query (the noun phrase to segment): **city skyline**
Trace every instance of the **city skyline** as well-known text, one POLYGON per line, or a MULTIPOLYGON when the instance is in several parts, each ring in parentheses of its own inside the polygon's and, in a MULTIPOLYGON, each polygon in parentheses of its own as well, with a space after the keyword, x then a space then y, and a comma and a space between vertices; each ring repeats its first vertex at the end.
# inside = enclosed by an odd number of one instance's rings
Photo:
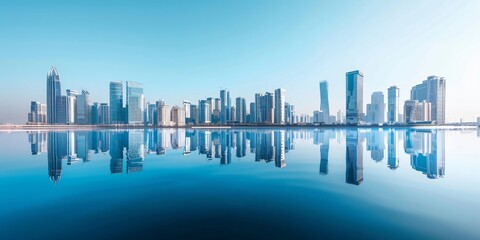
POLYGON ((45 71, 53 65, 57 66, 62 77, 62 89, 88 90, 96 102, 109 103, 108 81, 131 81, 143 83, 147 102, 165 98, 171 106, 181 106, 186 95, 196 100, 218 95, 218 90, 228 88, 233 101, 238 97, 244 97, 247 103, 253 102, 254 93, 270 91, 279 87, 287 90, 288 102, 295 106, 297 113, 310 114, 319 108, 318 81, 329 80, 330 114, 345 109, 345 100, 342 95, 345 88, 344 73, 358 68, 364 73, 364 103, 373 92, 381 91, 387 96, 386 89, 393 84, 400 89, 400 110, 409 98, 410 88, 434 74, 449 79, 446 122, 473 121, 480 113, 480 106, 468 106, 463 102, 479 100, 474 88, 466 88, 480 73, 476 63, 480 61, 476 50, 480 49, 479 21, 474 21, 480 5, 477 1, 456 3, 429 1, 402 4, 347 1, 335 4, 308 2, 298 5, 286 2, 256 4, 249 2, 220 6, 209 1, 205 6, 161 3, 142 6, 119 3, 113 8, 101 3, 90 14, 91 19, 83 18, 88 3, 79 4, 78 8, 50 2, 37 5, 38 11, 27 13, 20 3, 2 3, 0 18, 6 36, 15 36, 0 39, 0 49, 3 54, 1 88, 12 90, 0 95, 1 123, 25 123, 25 112, 32 100, 47 103, 43 92, 36 89, 45 89, 45 71), (145 15, 131 18, 132 22, 115 22, 123 11, 129 12, 135 10, 145 15), (58 10, 58 16, 65 20, 60 24, 44 13, 47 9, 58 10), (402 15, 406 10, 416 22, 401 23, 402 15), (49 28, 57 32, 54 39, 43 34, 49 28), (277 10, 278 14, 262 15, 266 9, 277 10), (159 17, 154 13, 172 10, 171 14, 159 17), (158 30, 151 30, 151 23, 160 23, 158 30), (102 13, 110 13, 112 20, 105 18, 102 13), (358 11, 363 19, 352 15, 358 11), (41 20, 28 23, 34 17, 41 20), (72 25, 78 27, 75 32, 71 30, 72 25), (29 18, 23 18, 26 13, 32 14, 29 18), (339 11, 344 12, 339 16, 334 15, 339 11), (197 19, 198 24, 189 25, 197 19), (102 33, 103 28, 112 29, 102 33), (19 104, 11 104, 12 99, 19 104), (344 38, 352 35, 356 38, 344 38), (126 35, 119 35, 124 30, 126 35))

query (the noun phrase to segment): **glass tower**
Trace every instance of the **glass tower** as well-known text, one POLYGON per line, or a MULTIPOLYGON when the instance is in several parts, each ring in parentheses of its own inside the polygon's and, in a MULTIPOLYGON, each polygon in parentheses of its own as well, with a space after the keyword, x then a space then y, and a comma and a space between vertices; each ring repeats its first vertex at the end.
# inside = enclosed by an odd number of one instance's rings
POLYGON ((346 74, 346 120, 347 124, 357 124, 361 122, 364 114, 363 109, 363 73, 357 70, 356 71, 348 72, 346 74))
POLYGON ((320 91, 320 111, 322 112, 323 122, 328 123, 330 123, 330 113, 329 108, 328 89, 328 82, 326 81, 322 81, 319 83, 320 91))
POLYGON ((399 122, 398 116, 399 114, 399 97, 400 93, 399 92, 399 88, 395 86, 391 86, 393 87, 388 88, 388 108, 387 121, 390 123, 394 123, 399 122))
POLYGON ((53 66, 50 70, 47 75, 47 123, 50 124, 55 124, 59 123, 58 119, 58 115, 59 101, 61 101, 61 87, 60 76, 57 69, 53 66))
POLYGON ((127 108, 127 124, 142 124, 144 123, 143 119, 144 115, 144 104, 143 85, 139 83, 127 81, 126 95, 127 99, 126 110, 127 108))
POLYGON ((124 120, 123 105, 123 83, 121 82, 110 82, 110 88, 109 86, 110 96, 110 120, 112 124, 121 124, 125 122, 124 120))

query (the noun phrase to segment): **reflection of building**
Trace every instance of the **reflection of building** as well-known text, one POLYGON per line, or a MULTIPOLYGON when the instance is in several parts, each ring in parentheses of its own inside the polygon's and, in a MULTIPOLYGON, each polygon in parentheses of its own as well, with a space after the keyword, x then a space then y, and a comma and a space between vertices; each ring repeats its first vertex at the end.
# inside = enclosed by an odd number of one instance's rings
POLYGON ((122 173, 123 171, 123 166, 124 150, 125 144, 124 140, 125 138, 126 132, 120 131, 111 131, 109 132, 110 136, 110 148, 109 152, 111 157, 110 164, 110 170, 112 174, 118 173, 122 173))
POLYGON ((331 137, 330 134, 334 137, 336 133, 330 130, 324 131, 326 130, 321 130, 319 131, 315 131, 314 134, 314 144, 320 144, 320 166, 319 173, 323 175, 329 174, 328 173, 328 165, 329 145, 329 141, 331 137))
POLYGON ((28 136, 29 142, 31 145, 31 151, 32 155, 36 155, 42 153, 47 152, 47 133, 43 132, 36 132, 32 133, 29 133, 28 136))
POLYGON ((358 130, 353 130, 347 129, 346 146, 346 183, 358 185, 363 181, 363 150, 362 143, 359 138, 358 130))
POLYGON ((67 132, 48 132, 48 171, 50 179, 55 183, 59 181, 61 177, 62 171, 62 159, 66 156, 66 152, 67 146, 66 147, 67 139, 67 132))
POLYGON ((272 131, 268 131, 264 132, 259 132, 256 134, 255 161, 259 161, 264 160, 268 162, 272 161, 274 157, 274 137, 272 133, 272 131))
POLYGON ((143 170, 143 161, 145 157, 145 148, 143 140, 143 131, 139 131, 129 130, 131 131, 127 132, 128 136, 127 155, 127 173, 134 172, 138 172, 143 170))
POLYGON ((275 166, 279 168, 283 168, 286 167, 285 154, 285 132, 281 130, 279 131, 275 131, 274 133, 275 153, 275 166))
POLYGON ((246 156, 246 137, 245 132, 241 131, 237 131, 239 132, 235 132, 236 140, 236 157, 239 158, 246 156))
POLYGON ((371 151, 371 158, 376 161, 382 161, 384 157, 385 144, 384 141, 384 134, 382 130, 372 129, 372 130, 366 133, 367 137, 367 151, 371 151))
POLYGON ((390 129, 388 135, 388 166, 390 169, 394 169, 398 168, 399 164, 399 152, 396 143, 397 139, 397 135, 395 130, 390 129))
POLYGON ((444 132, 440 130, 426 131, 408 130, 406 133, 404 147, 406 153, 410 154, 410 159, 412 168, 427 175, 428 178, 433 179, 444 176, 445 172, 445 145, 444 147, 445 137, 444 132))

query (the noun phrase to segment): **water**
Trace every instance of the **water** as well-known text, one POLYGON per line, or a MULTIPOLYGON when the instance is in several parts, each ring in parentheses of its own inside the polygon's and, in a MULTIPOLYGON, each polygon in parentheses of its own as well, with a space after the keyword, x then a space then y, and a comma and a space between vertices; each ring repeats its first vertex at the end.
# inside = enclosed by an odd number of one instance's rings
POLYGON ((464 239, 480 238, 480 196, 479 155, 480 140, 477 136, 477 131, 365 129, 275 129, 211 130, 159 129, 160 130, 29 132, 0 133, 0 239, 117 239, 121 238, 204 239, 293 239, 336 238, 401 239, 407 238, 464 239))

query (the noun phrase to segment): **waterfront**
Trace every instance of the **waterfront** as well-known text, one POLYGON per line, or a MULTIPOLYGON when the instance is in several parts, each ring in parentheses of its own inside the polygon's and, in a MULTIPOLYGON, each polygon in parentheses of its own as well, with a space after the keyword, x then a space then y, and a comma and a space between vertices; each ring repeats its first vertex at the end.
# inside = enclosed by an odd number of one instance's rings
POLYGON ((0 133, 0 187, 2 194, 0 201, 0 239, 136 238, 243 238, 308 239, 324 237, 363 238, 478 238, 479 185, 480 179, 476 171, 480 166, 477 150, 480 143, 477 131, 471 130, 411 129, 286 129, 282 128, 203 130, 171 129, 32 132, 0 133))

